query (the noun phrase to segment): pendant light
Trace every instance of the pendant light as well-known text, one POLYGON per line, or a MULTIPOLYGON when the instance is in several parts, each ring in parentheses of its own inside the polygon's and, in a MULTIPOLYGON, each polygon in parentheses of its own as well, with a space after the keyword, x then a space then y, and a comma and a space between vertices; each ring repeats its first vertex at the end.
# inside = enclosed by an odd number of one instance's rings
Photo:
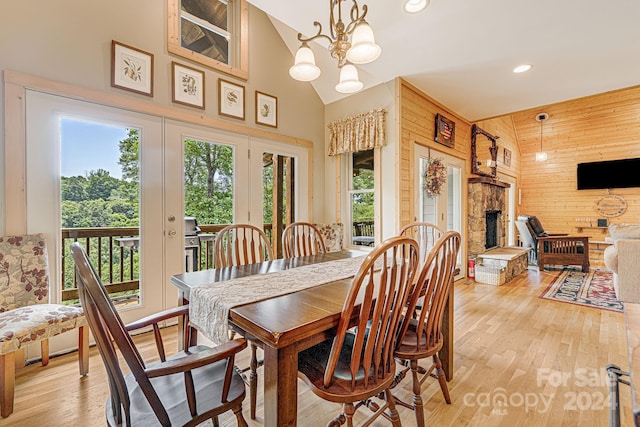
POLYGON ((550 116, 546 113, 540 113, 536 115, 535 120, 540 123, 540 151, 535 153, 535 162, 542 162, 547 161, 548 156, 546 152, 542 149, 543 133, 543 124, 550 116))

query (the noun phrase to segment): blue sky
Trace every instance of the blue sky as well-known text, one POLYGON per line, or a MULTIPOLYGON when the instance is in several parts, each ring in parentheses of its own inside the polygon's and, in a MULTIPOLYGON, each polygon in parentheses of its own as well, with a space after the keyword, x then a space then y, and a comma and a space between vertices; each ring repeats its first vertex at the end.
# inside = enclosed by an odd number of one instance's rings
POLYGON ((128 132, 125 128, 104 125, 99 123, 75 120, 76 119, 63 118, 60 123, 61 131, 61 176, 86 176, 91 170, 104 169, 108 171, 112 177, 121 178, 121 170, 118 164, 119 153, 118 142, 126 137, 128 132))

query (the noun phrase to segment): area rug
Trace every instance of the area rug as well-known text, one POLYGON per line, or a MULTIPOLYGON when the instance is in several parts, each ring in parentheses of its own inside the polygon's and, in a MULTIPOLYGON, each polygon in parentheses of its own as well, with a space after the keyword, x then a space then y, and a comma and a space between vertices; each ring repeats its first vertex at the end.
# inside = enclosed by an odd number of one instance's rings
POLYGON ((591 269, 589 273, 584 273, 578 270, 568 269, 564 269, 552 282, 549 286, 540 296, 540 298, 575 304, 618 312, 623 312, 623 303, 617 300, 615 296, 613 285, 612 272, 604 270, 591 269))

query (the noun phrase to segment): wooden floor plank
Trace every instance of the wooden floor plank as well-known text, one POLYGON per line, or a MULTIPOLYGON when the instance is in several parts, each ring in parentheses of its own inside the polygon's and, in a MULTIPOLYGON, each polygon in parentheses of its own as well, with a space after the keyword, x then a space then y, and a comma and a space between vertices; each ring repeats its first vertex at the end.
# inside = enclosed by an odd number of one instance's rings
MULTIPOLYGON (((453 404, 446 405, 435 381, 427 381, 422 388, 427 425, 468 426, 599 426, 608 425, 608 392, 604 367, 611 362, 628 369, 626 340, 623 314, 541 299, 537 297, 549 284, 557 273, 529 270, 503 286, 457 282, 455 288, 455 377, 449 384, 453 404), (583 377, 589 374, 598 380, 596 385, 585 385, 583 377), (502 396, 504 404, 498 405, 502 396)), ((104 425, 104 409, 108 391, 105 372, 96 348, 90 348, 90 374, 83 378, 78 375, 77 354, 54 357, 46 368, 35 363, 17 372, 14 413, 8 419, 0 419, 0 426, 89 426, 104 425)), ((338 412, 340 406, 322 401, 313 395, 303 383, 299 381, 299 426, 322 426, 338 412)), ((628 425, 631 420, 629 388, 621 384, 622 425, 628 425)), ((261 426, 263 413, 261 390, 258 395, 257 421, 250 421, 248 400, 243 406, 250 427, 261 426)), ((136 337, 146 355, 154 352, 151 335, 136 337)), ((413 412, 404 408, 398 408, 404 425, 415 426, 413 412)), ((410 382, 406 380, 395 391, 404 399, 410 401, 410 382)), ((231 415, 220 419, 223 426, 232 426, 236 423, 231 415)), ((241 365, 248 364, 249 353, 246 349, 237 361, 241 365)), ((387 422, 379 420, 373 426, 388 426, 387 422)), ((163 333, 175 335, 175 328, 169 328, 163 333)), ((173 349, 178 344, 174 341, 167 345, 173 349)))

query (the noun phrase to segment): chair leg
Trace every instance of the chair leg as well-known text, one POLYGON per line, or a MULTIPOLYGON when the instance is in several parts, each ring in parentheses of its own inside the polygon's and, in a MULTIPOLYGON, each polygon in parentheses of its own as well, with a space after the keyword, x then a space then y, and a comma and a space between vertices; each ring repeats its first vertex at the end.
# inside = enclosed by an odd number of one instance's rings
POLYGON ((248 425, 242 413, 242 405, 237 406, 239 407, 233 408, 233 413, 235 414, 237 422, 238 427, 248 427, 248 425))
POLYGON ((13 411, 15 379, 15 352, 0 355, 0 415, 3 417, 8 417, 13 411))
POLYGON ((256 419, 257 392, 257 370, 258 366, 257 353, 257 347, 255 343, 251 342, 250 345, 251 349, 250 372, 249 377, 250 399, 250 417, 253 421, 256 419))
POLYGON ((40 341, 41 343, 41 365, 43 366, 47 366, 49 362, 49 340, 46 338, 40 341))
POLYGON ((87 375, 89 371, 89 325, 79 327, 78 347, 79 367, 80 375, 83 376, 87 375))
POLYGON ((445 375, 444 371, 442 368, 442 364, 440 359, 437 353, 432 357, 436 366, 436 375, 438 379, 444 397, 447 404, 451 404, 451 400, 445 375))
POLYGON ((397 411, 394 398, 390 390, 388 388, 385 392, 385 399, 388 405, 389 409, 389 419, 394 427, 401 427, 401 423, 398 411, 397 411))
POLYGON ((355 405, 352 403, 345 403, 344 406, 344 413, 346 417, 346 421, 347 427, 353 427, 353 416, 355 412, 355 405))
POLYGON ((411 360, 410 364, 412 375, 413 406, 413 409, 415 413, 416 423, 416 427, 425 427, 424 412, 424 405, 421 396, 421 384, 418 364, 417 360, 411 360))

